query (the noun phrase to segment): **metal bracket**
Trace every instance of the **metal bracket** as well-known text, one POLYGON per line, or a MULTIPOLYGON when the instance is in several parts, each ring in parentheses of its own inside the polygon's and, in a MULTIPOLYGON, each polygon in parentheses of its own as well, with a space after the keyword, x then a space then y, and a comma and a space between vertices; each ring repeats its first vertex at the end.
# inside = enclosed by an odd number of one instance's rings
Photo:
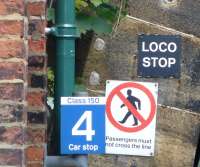
POLYGON ((71 24, 61 24, 50 28, 45 28, 45 33, 47 34, 51 34, 57 37, 62 38, 78 38, 79 36, 77 32, 77 29, 75 25, 71 24))

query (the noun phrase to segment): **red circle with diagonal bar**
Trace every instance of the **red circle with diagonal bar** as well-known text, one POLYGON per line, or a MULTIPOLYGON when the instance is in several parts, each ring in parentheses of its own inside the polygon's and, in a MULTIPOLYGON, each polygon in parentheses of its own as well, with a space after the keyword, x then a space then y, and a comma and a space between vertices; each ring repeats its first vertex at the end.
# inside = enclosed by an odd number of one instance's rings
POLYGON ((143 129, 149 125, 153 119, 155 115, 156 109, 156 103, 153 95, 150 90, 143 85, 142 85, 138 83, 130 82, 126 82, 122 84, 113 89, 107 98, 106 106, 106 110, 107 116, 111 123, 117 128, 122 131, 129 132, 135 132, 139 131, 143 129), (127 127, 123 126, 116 121, 113 116, 112 113, 111 108, 111 104, 114 96, 118 96, 123 102, 131 112, 141 123, 142 124, 135 127, 127 127), (144 119, 143 117, 132 105, 120 91, 125 88, 135 88, 140 90, 146 94, 150 102, 150 114, 149 114, 147 119, 144 119))

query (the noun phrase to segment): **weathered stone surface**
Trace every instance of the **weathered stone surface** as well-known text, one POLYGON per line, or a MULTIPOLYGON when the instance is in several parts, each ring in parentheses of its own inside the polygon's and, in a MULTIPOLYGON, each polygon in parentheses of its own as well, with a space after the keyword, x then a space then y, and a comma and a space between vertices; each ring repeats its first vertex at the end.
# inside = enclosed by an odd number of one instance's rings
POLYGON ((176 108, 158 107, 157 122, 156 136, 155 149, 155 157, 143 157, 115 155, 95 156, 89 156, 89 166, 94 167, 100 167, 104 166, 109 167, 169 167, 192 167, 195 158, 196 146, 198 141, 200 126, 200 114, 190 112, 177 109, 176 108))
POLYGON ((156 147, 154 161, 153 166, 161 166, 165 167, 166 166, 186 167, 193 166, 196 151, 196 147, 198 143, 199 134, 200 130, 200 116, 199 114, 191 113, 190 112, 177 109, 173 108, 169 108, 159 107, 158 110, 157 120, 156 143, 156 147))
POLYGON ((106 47, 104 51, 97 51, 91 47, 88 57, 83 70, 83 75, 87 85, 91 71, 96 70, 102 76, 100 85, 93 87, 88 85, 89 88, 105 90, 105 82, 107 79, 140 81, 157 82, 159 83, 159 90, 158 103, 167 106, 172 106, 177 108, 158 107, 157 124, 156 136, 155 157, 139 157, 133 156, 111 155, 89 156, 89 167, 100 167, 104 166, 109 167, 185 167, 192 167, 193 165, 200 129, 200 97, 199 93, 200 87, 199 73, 200 51, 200 39, 193 36, 178 32, 170 29, 145 22, 141 20, 130 18, 124 18, 121 22, 116 32, 112 38, 104 37, 106 47), (181 77, 179 79, 169 78, 139 78, 137 75, 137 42, 138 34, 152 34, 175 35, 181 35, 182 37, 181 77))
POLYGON ((109 74, 107 66, 107 59, 105 56, 104 51, 98 51, 93 47, 96 39, 94 37, 92 41, 91 40, 91 35, 87 33, 85 37, 83 37, 83 41, 80 41, 78 44, 78 48, 76 58, 76 72, 78 77, 80 77, 81 82, 84 82, 84 84, 92 89, 100 89, 100 90, 105 88, 105 81, 106 79, 110 79, 111 77, 109 74), (100 74, 101 78, 99 84, 97 85, 90 85, 89 82, 90 76, 93 71, 95 71, 100 74), (91 46, 90 48, 88 47, 91 46))
POLYGON ((195 35, 200 36, 200 26, 199 22, 200 14, 199 12, 200 8, 200 1, 196 0, 190 0, 192 1, 184 0, 129 0, 128 3, 128 13, 132 16, 146 20, 155 23, 165 25, 165 26, 173 28, 180 31, 195 35))
POLYGON ((150 81, 159 83, 159 94, 158 103, 166 105, 189 109, 200 113, 200 97, 199 93, 200 87, 199 71, 200 57, 200 39, 187 35, 182 34, 178 34, 178 32, 169 30, 162 27, 149 24, 145 22, 129 18, 126 18, 122 20, 114 37, 107 40, 107 44, 105 54, 105 61, 107 65, 108 70, 113 79, 124 80, 150 81), (182 47, 181 70, 181 75, 180 79, 148 78, 141 78, 137 77, 137 39, 139 34, 171 34, 182 35, 182 47))

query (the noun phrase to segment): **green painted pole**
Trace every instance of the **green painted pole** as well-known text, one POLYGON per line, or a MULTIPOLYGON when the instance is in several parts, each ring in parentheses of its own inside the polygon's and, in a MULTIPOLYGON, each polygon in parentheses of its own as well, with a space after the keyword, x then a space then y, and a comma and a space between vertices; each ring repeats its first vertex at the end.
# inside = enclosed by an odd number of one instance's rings
POLYGON ((55 133, 56 137, 57 149, 57 153, 60 154, 60 97, 65 96, 72 96, 73 90, 74 92, 75 64, 75 40, 76 36, 75 17, 75 13, 74 0, 57 0, 56 3, 56 12, 55 19, 56 23, 55 27, 52 28, 52 32, 56 37, 56 60, 55 81, 55 103, 54 101, 57 123, 56 131, 55 133))

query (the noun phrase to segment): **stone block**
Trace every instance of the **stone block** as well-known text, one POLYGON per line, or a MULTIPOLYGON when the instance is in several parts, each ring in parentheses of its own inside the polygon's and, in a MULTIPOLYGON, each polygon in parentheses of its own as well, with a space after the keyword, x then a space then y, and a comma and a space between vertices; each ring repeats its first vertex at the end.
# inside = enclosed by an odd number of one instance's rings
POLYGON ((184 0, 133 0, 129 0, 128 3, 128 14, 132 16, 138 18, 157 24, 172 28, 185 33, 192 34, 198 36, 200 36, 200 26, 199 22, 200 12, 199 14, 200 6, 200 2, 197 0, 190 0, 192 1, 184 0))
POLYGON ((200 114, 190 112, 174 108, 159 106, 157 116, 157 122, 155 148, 155 155, 152 157, 128 156, 129 155, 102 155, 96 156, 93 155, 89 156, 89 167, 99 167, 103 166, 110 167, 170 167, 189 167, 193 166, 196 150, 196 148, 198 141, 200 129, 200 114))

